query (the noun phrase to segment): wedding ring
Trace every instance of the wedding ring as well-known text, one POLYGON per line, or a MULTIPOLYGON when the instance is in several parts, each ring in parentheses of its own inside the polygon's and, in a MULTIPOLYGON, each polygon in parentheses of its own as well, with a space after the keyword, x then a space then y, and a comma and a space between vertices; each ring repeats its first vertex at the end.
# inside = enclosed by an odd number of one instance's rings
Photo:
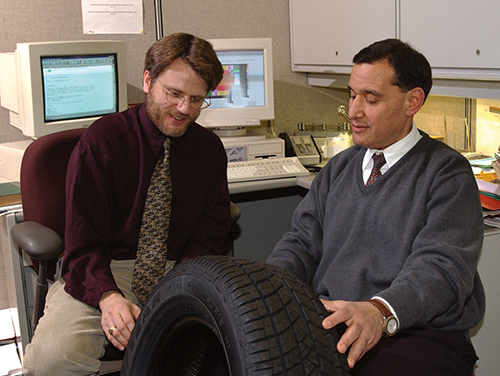
POLYGON ((117 328, 113 326, 108 329, 108 332, 112 337, 114 330, 117 328))

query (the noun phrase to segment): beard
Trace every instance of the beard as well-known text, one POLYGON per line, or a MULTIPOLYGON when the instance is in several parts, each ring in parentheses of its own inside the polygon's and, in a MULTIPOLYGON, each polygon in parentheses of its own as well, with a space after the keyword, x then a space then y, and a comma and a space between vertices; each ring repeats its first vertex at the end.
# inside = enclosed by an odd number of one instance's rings
POLYGON ((146 106, 146 112, 151 120, 162 133, 169 137, 181 137, 194 122, 198 118, 199 113, 195 116, 183 114, 176 110, 174 105, 166 106, 156 100, 153 95, 147 93, 145 102, 146 106))

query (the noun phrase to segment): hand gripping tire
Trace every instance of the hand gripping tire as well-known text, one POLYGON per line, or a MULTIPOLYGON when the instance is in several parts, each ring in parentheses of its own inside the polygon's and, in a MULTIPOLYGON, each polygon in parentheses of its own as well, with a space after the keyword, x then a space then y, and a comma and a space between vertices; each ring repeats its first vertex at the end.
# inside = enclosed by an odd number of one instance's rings
POLYGON ((271 265, 240 259, 221 256, 206 256, 186 261, 174 268, 160 283, 143 309, 134 329, 124 359, 121 376, 160 376, 164 375, 205 376, 284 375, 288 376, 309 375, 341 376, 350 374, 345 357, 335 350, 340 335, 338 327, 328 331, 322 328, 321 321, 327 314, 324 307, 312 290, 295 277, 271 265))

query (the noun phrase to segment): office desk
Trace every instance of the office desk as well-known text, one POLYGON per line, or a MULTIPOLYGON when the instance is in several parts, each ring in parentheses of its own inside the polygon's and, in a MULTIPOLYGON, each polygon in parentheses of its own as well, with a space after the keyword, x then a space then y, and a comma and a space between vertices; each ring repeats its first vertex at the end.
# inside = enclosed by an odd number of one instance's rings
POLYGON ((295 209, 308 191, 311 183, 315 175, 311 173, 309 177, 264 180, 240 183, 229 183, 229 191, 233 202, 237 204, 241 212, 241 217, 233 228, 233 242, 234 256, 259 261, 265 261, 275 245, 281 238, 284 233, 290 230, 292 216, 295 209))
POLYGON ((478 264, 478 271, 484 286, 486 297, 486 311, 483 319, 478 326, 470 331, 471 337, 479 359, 475 373, 476 376, 498 376, 500 368, 500 289, 500 229, 485 226, 485 232, 484 241, 478 264))
POLYGON ((265 261, 277 242, 281 239, 282 235, 290 229, 292 214, 308 190, 297 185, 297 181, 294 177, 293 182, 281 182, 282 186, 274 189, 275 184, 266 183, 253 189, 253 184, 246 185, 239 185, 237 189, 230 186, 231 200, 240 207, 241 217, 233 227, 233 241, 234 256, 259 261, 265 261))
MULTIPOLYGON (((232 200, 239 206, 242 213, 241 217, 237 224, 234 243, 234 256, 255 260, 264 261, 285 232, 289 231, 293 212, 302 199, 307 193, 314 178, 313 173, 308 177, 296 179, 293 183, 287 182, 281 182, 282 186, 265 189, 273 184, 267 183, 259 186, 249 185, 241 185, 230 190, 232 200)), ((484 242, 479 261, 478 268, 485 290, 487 302, 485 316, 479 325, 470 331, 472 340, 479 358, 475 372, 476 376, 497 376, 500 369, 500 290, 500 229, 485 226, 484 242)))

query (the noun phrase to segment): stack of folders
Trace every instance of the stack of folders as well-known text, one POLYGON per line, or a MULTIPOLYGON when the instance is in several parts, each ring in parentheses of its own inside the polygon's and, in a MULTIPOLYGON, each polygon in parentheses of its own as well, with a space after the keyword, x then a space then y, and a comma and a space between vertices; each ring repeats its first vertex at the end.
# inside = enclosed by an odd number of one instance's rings
POLYGON ((491 166, 493 167, 493 171, 485 173, 476 174, 476 180, 479 189, 482 207, 483 207, 483 215, 485 224, 496 227, 500 227, 500 179, 499 181, 500 173, 500 153, 495 153, 495 157, 491 162, 491 166))
POLYGON ((492 166, 495 172, 500 179, 500 151, 494 153, 495 157, 495 159, 496 160, 492 161, 492 166))

